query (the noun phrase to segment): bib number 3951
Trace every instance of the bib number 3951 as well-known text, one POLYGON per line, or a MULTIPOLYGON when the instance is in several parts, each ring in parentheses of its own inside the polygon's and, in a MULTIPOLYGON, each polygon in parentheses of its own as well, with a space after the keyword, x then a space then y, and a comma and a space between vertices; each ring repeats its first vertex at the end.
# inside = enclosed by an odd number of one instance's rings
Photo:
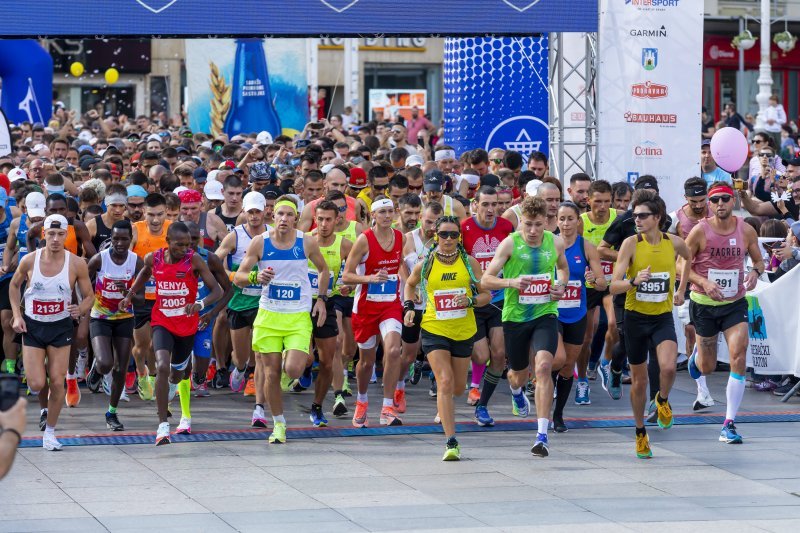
POLYGON ((658 303, 666 301, 669 293, 669 288, 670 276, 668 272, 657 272, 651 274, 650 280, 640 283, 637 289, 636 296, 636 300, 641 302, 658 303))
POLYGON ((522 278, 528 281, 529 285, 523 290, 519 292, 519 304, 545 304, 551 302, 550 292, 551 278, 550 274, 538 274, 540 275, 525 276, 522 278))

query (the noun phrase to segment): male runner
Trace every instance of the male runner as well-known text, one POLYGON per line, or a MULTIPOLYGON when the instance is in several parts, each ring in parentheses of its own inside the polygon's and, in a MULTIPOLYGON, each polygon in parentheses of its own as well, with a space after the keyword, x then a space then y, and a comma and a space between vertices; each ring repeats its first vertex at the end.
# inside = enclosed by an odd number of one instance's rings
POLYGON ((213 213, 222 220, 229 232, 235 227, 237 219, 242 210, 242 206, 243 184, 240 178, 234 175, 230 175, 223 181, 223 192, 224 202, 215 209, 213 213))
POLYGON ((572 201, 578 206, 582 213, 588 212, 589 208, 588 199, 589 201, 589 195, 588 191, 592 181, 591 177, 584 173, 576 173, 571 176, 569 185, 567 191, 572 201))
POLYGON ((569 267, 564 254, 564 243, 560 238, 545 230, 547 206, 544 200, 538 197, 527 197, 521 204, 519 228, 500 244, 482 280, 482 286, 491 290, 506 289, 502 315, 506 349, 509 365, 508 379, 512 394, 512 411, 515 416, 527 417, 531 405, 523 390, 528 380, 528 368, 532 365, 536 378, 535 400, 538 422, 537 438, 530 452, 543 458, 549 455, 547 433, 553 398, 552 364, 558 345, 558 314, 557 303, 564 295, 569 276, 569 267), (552 284, 553 272, 557 274, 557 282, 552 284), (499 277, 502 270, 504 278, 499 277))
MULTIPOLYGON (((636 454, 643 459, 653 457, 644 424, 644 416, 647 397, 646 390, 648 380, 646 364, 649 346, 655 346, 660 373, 660 385, 655 397, 658 426, 664 429, 670 428, 674 421, 668 397, 675 378, 677 351, 676 335, 671 306, 682 304, 690 270, 691 253, 683 240, 662 231, 659 224, 667 218, 665 202, 652 191, 642 190, 635 193, 632 204, 637 234, 624 239, 618 255, 611 284, 611 294, 625 294, 624 340, 632 378, 630 394, 636 429, 636 454), (677 255, 686 261, 682 267, 679 287, 675 290, 677 255)), ((623 362, 615 356, 611 364, 612 372, 621 372, 623 362)))
POLYGON ((212 212, 207 212, 202 210, 202 196, 198 191, 192 190, 181 191, 178 195, 180 202, 180 220, 186 223, 191 222, 198 226, 202 240, 202 247, 213 252, 222 240, 229 232, 221 218, 212 212))
POLYGON ((383 383, 384 393, 380 419, 380 425, 402 425, 402 421, 397 415, 394 405, 394 392, 401 374, 401 352, 402 306, 399 296, 399 288, 406 274, 402 259, 405 237, 401 232, 391 227, 395 207, 387 197, 373 200, 371 213, 374 226, 359 235, 346 261, 343 277, 344 284, 357 284, 352 321, 354 336, 360 350, 360 357, 356 372, 358 393, 353 425, 359 429, 367 426, 368 401, 367 390, 373 372, 379 334, 383 341, 383 383))
MULTIPOLYGON (((156 446, 171 444, 168 417, 168 403, 174 397, 178 384, 191 376, 191 357, 195 333, 198 329, 199 319, 198 313, 219 299, 223 292, 203 259, 192 250, 189 230, 183 222, 174 222, 165 233, 167 246, 146 254, 143 267, 137 276, 130 290, 118 306, 124 309, 130 308, 132 295, 140 291, 153 280, 155 285, 154 302, 152 309, 152 343, 155 354, 157 373, 155 387, 159 421, 156 439, 156 446), (212 289, 205 299, 197 299, 198 279, 212 289)), ((182 418, 179 431, 186 432, 187 422, 182 418)))
POLYGON ((274 424, 268 443, 286 443, 286 427, 280 383, 282 368, 291 380, 299 378, 305 369, 312 336, 312 314, 318 327, 322 327, 326 320, 325 298, 320 298, 312 305, 311 285, 308 274, 308 260, 312 262, 319 274, 319 286, 328 286, 330 273, 315 239, 306 237, 295 228, 298 217, 297 205, 287 196, 283 196, 275 204, 275 228, 268 233, 254 236, 234 276, 234 283, 242 288, 258 283, 263 286, 258 313, 254 322, 252 347, 266 369, 266 392, 274 424), (259 271, 252 270, 255 265, 259 271))
MULTIPOLYGON (((477 329, 474 340, 472 367, 472 381, 467 402, 475 407, 474 418, 480 426, 490 426, 495 423, 488 411, 488 403, 503 373, 506 361, 502 319, 503 291, 497 290, 492 293, 492 299, 488 304, 475 308, 474 312, 477 329), (483 390, 479 390, 482 374, 484 383, 483 390)), ((483 186, 476 192, 474 203, 477 214, 461 223, 463 242, 466 252, 478 261, 483 271, 487 270, 500 245, 514 230, 511 222, 498 216, 498 193, 493 187, 483 186)))
POLYGON ((438 169, 432 169, 425 173, 423 191, 424 189, 423 200, 423 205, 432 202, 436 202, 443 206, 444 216, 457 216, 459 220, 463 220, 467 218, 467 213, 464 207, 460 202, 454 201, 452 197, 444 194, 445 178, 444 174, 438 169))
POLYGON ((748 342, 748 305, 744 293, 754 288, 765 267, 758 243, 758 235, 751 226, 733 214, 736 194, 727 182, 713 182, 707 195, 714 216, 702 219, 689 234, 686 242, 692 257, 690 280, 692 284, 690 312, 697 334, 697 352, 689 357, 688 370, 693 379, 714 372, 717 361, 717 336, 723 332, 730 354, 730 373, 726 390, 726 416, 718 440, 730 444, 742 444, 742 438, 737 432, 734 421, 745 391, 746 353, 748 342), (746 254, 753 261, 753 269, 744 274, 744 262, 746 254))
POLYGON ((390 179, 385 169, 379 165, 373 167, 368 174, 368 187, 361 189, 357 197, 357 212, 360 220, 368 220, 372 203, 376 197, 385 194, 390 179))
MULTIPOLYGON (((145 300, 143 304, 134 308, 135 321, 134 330, 134 344, 132 352, 135 360, 138 377, 138 393, 141 399, 147 401, 153 399, 155 378, 150 375, 151 367, 155 367, 154 354, 152 347, 152 329, 150 324, 152 311, 156 297, 154 279, 150 279, 145 285, 145 300)), ((130 249, 143 260, 149 254, 167 246, 166 238, 168 229, 171 224, 166 218, 166 201, 164 196, 158 193, 151 193, 145 199, 144 206, 144 220, 133 223, 133 236, 130 249)))
POLYGON ((106 191, 106 195, 104 201, 107 208, 106 212, 89 220, 86 224, 92 243, 98 252, 102 251, 110 247, 112 230, 113 225, 117 222, 125 219, 127 200, 127 192, 125 187, 118 183, 112 183, 106 191))
POLYGON ((142 259, 129 250, 133 230, 129 221, 121 220, 114 223, 110 237, 110 245, 89 260, 88 269, 90 277, 95 279, 95 297, 90 316, 90 336, 95 359, 94 370, 101 377, 111 373, 111 381, 109 406, 105 416, 107 428, 116 431, 123 431, 125 426, 118 420, 117 411, 120 398, 124 388, 126 374, 131 356, 134 324, 134 316, 124 308, 120 308, 119 304, 132 285, 143 265, 142 259))
POLYGON ((20 262, 9 287, 9 296, 12 306, 14 331, 22 334, 22 351, 28 386, 34 395, 49 386, 47 419, 43 440, 43 448, 50 451, 59 451, 63 447, 55 437, 55 428, 65 395, 64 385, 69 361, 69 355, 74 329, 73 321, 88 313, 94 299, 85 261, 64 249, 64 241, 67 235, 68 221, 63 215, 50 215, 43 222, 45 246, 34 253, 26 255, 20 262), (72 291, 76 285, 84 297, 79 306, 72 303, 72 291), (26 282, 24 312, 21 306, 21 285, 26 282))

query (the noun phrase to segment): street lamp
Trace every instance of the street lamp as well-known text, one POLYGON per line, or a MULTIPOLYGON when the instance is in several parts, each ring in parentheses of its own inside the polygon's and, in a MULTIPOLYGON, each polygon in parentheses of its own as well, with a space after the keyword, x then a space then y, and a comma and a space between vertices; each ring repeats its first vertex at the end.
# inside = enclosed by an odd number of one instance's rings
POLYGON ((756 131, 764 131, 766 127, 766 119, 765 114, 769 104, 769 100, 772 95, 772 79, 770 50, 771 44, 771 39, 770 0, 761 0, 761 44, 761 60, 759 70, 759 76, 757 82, 759 87, 759 91, 756 98, 759 108, 755 127, 756 131))

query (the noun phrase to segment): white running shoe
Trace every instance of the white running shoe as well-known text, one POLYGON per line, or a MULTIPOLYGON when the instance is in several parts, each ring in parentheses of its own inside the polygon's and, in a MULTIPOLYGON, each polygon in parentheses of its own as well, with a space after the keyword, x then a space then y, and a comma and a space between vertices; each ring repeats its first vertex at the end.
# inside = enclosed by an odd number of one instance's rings
POLYGON ((176 434, 184 434, 188 435, 191 434, 191 417, 182 417, 176 431, 176 434))
POLYGON ((164 422, 159 424, 157 432, 156 441, 156 446, 160 446, 166 444, 171 444, 170 435, 170 430, 168 422, 164 422))
POLYGON ((43 448, 48 451, 61 451, 63 446, 56 438, 54 433, 45 432, 43 438, 43 448))
POLYGON ((708 392, 704 391, 699 391, 696 399, 693 405, 693 410, 696 411, 704 409, 711 407, 715 405, 715 401, 708 392))
POLYGON ((170 402, 175 398, 177 390, 177 384, 174 384, 170 382, 169 384, 169 388, 168 401, 170 402))
POLYGON ((129 402, 130 402, 130 398, 127 392, 123 386, 123 389, 120 397, 120 401, 129 402))

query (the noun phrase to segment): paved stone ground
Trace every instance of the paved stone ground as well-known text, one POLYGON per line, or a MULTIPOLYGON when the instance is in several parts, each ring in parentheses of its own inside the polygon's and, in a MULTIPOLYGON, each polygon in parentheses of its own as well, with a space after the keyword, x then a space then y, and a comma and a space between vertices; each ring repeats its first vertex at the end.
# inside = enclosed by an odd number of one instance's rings
MULTIPOLYGON (((141 531, 147 527, 176 531, 361 531, 416 530, 480 531, 726 531, 800 531, 800 422, 739 424, 746 444, 730 447, 717 441, 718 424, 678 425, 668 431, 650 430, 655 458, 647 462, 635 458, 632 428, 578 429, 551 437, 551 456, 545 460, 530 456, 531 432, 498 431, 461 434, 462 462, 442 463, 442 434, 296 439, 283 446, 268 446, 264 440, 182 443, 157 448, 151 445, 77 446, 53 454, 36 447, 20 450, 13 471, 0 484, 0 531, 141 531)), ((227 391, 214 391, 214 398, 194 401, 194 431, 244 428, 249 416, 249 402, 227 391)), ((58 435, 107 434, 102 418, 106 397, 86 393, 79 408, 64 410, 58 435)), ((631 415, 627 395, 622 402, 612 402, 595 381, 591 407, 567 406, 566 418, 599 418, 631 415)), ((154 407, 135 399, 121 407, 120 416, 129 432, 155 432, 154 407)), ((798 398, 781 405, 773 395, 747 390, 742 411, 769 413, 800 413, 798 398)), ((408 423, 429 424, 436 410, 425 381, 410 390, 408 423)), ((671 399, 676 414, 692 412, 693 384, 683 371, 671 399)), ((288 428, 309 426, 302 409, 310 403, 309 393, 287 397, 288 428)), ((502 382, 491 406, 496 419, 511 420, 507 386, 502 382)), ((709 412, 724 415, 724 374, 710 378, 711 391, 720 403, 709 412)), ((458 421, 468 423, 471 410, 459 400, 458 421)), ((350 420, 331 420, 333 426, 347 427, 350 420)), ((371 390, 375 411, 380 392, 371 390)), ((37 419, 38 410, 31 405, 30 420, 37 419)), ((34 427, 27 436, 40 436, 34 427)))

